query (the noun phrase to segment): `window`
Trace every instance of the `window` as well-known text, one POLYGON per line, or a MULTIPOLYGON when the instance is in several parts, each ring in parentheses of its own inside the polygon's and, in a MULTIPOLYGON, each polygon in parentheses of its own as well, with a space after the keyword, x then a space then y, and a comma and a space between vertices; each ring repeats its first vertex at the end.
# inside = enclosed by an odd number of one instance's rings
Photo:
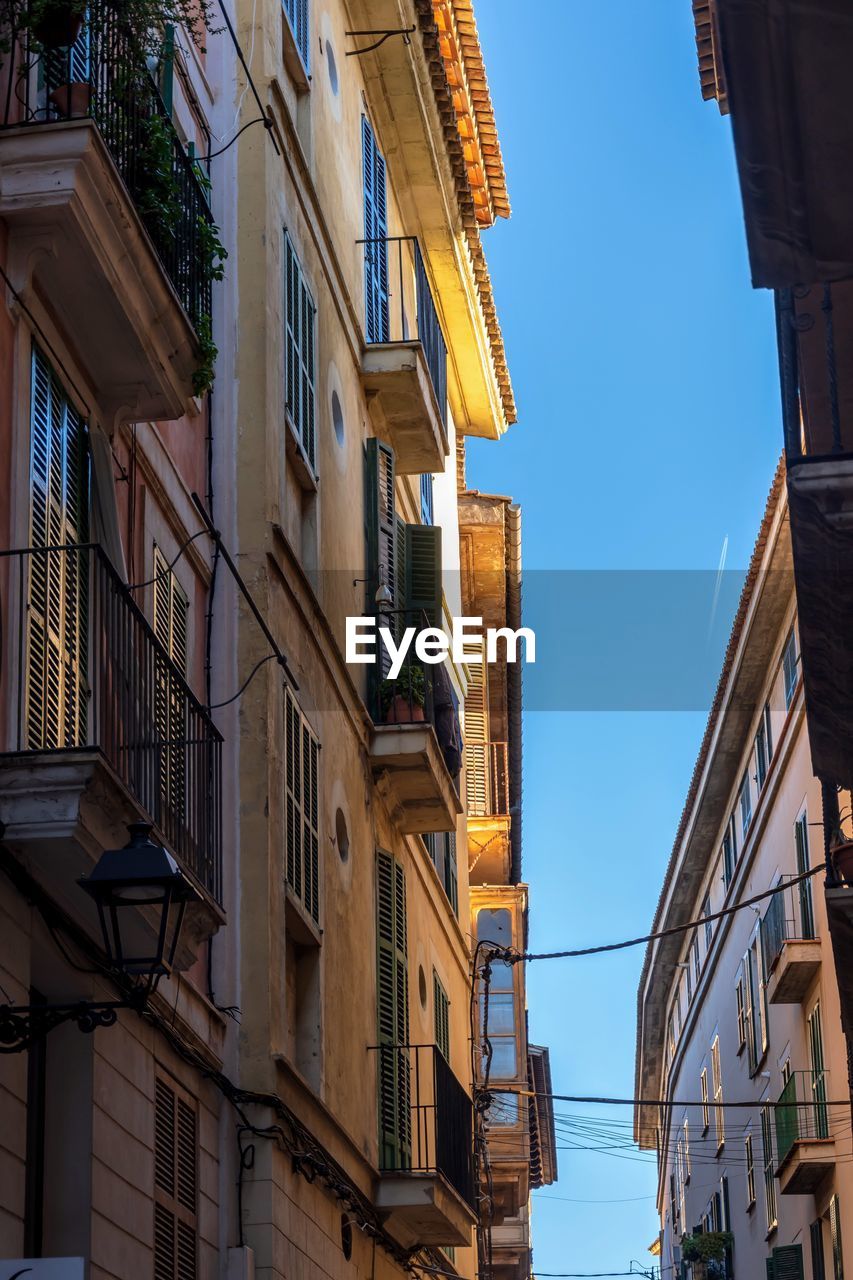
MULTIPOLYGON (((486 1011, 484 996, 480 993, 480 1027, 482 1040, 487 1030, 491 1053, 489 1073, 491 1079, 514 1079, 519 1073, 517 1058, 514 966, 502 960, 492 960, 488 1007, 488 1026, 485 1025, 486 1011)), ((510 947, 512 943, 512 919, 510 911, 504 908, 482 908, 477 915, 477 942, 492 942, 499 947, 510 947)), ((483 1071, 487 1067, 484 1060, 483 1071)))
POLYGON ((765 705, 760 725, 755 740, 756 780, 759 791, 763 787, 767 774, 772 756, 772 742, 770 728, 770 716, 769 705, 765 705))
POLYGON ((674 1019, 674 1013, 671 1011, 667 1023, 667 1068, 671 1065, 675 1054, 676 1044, 676 1037, 674 1019))
POLYGON ((389 295, 388 279, 386 167, 370 122, 365 114, 362 118, 362 137, 365 261, 365 336, 368 344, 390 342, 389 295))
POLYGON ((282 0, 284 11, 287 17, 293 37, 305 70, 309 71, 310 37, 309 0, 282 0))
POLYGON ((746 1048, 748 1033, 747 1010, 747 997, 745 987, 744 967, 742 963, 738 969, 736 980, 736 1002, 738 1042, 738 1055, 746 1048))
POLYGON ((812 1267, 812 1273, 814 1280, 826 1280, 823 1232, 823 1221, 819 1218, 810 1225, 810 1247, 812 1267))
POLYGON ((430 473, 423 473, 420 477, 420 505, 421 523, 428 525, 433 525, 433 475, 430 473))
POLYGON ((456 831, 450 832, 428 833, 423 836, 424 842, 441 881, 446 894, 454 913, 458 915, 458 883, 456 841, 456 831))
MULTIPOLYGON (((815 937, 815 928, 812 895, 811 879, 801 880, 798 886, 798 893, 800 913, 800 928, 799 937, 803 939, 811 939, 815 937)), ((810 860, 808 834, 808 820, 806 810, 798 818, 795 824, 795 845, 797 873, 801 875, 810 870, 810 860)))
POLYGON ((704 932, 706 952, 710 949, 713 935, 713 922, 709 919, 711 912, 710 895, 706 894, 701 907, 701 914, 704 920, 704 932))
POLYGON ((837 1195, 833 1195, 830 1201, 829 1212, 832 1251, 833 1265, 833 1280, 843 1280, 843 1264, 841 1230, 839 1199, 837 1195))
POLYGON ((747 1210, 751 1209, 755 1206, 756 1197, 753 1140, 752 1133, 748 1132, 745 1137, 746 1193, 747 1191, 747 1210))
POLYGON ((285 689, 285 770, 286 880, 294 895, 314 922, 319 922, 319 743, 290 689, 285 689))
POLYGON ((828 1120, 826 1102, 826 1077, 822 1037, 821 1008, 817 1003, 808 1018, 808 1032, 811 1073, 811 1087, 814 1106, 814 1137, 825 1138, 829 1136, 828 1120))
POLYGON ((725 1139, 725 1131, 721 1069, 719 1037, 717 1034, 712 1042, 711 1051, 711 1065, 712 1087, 713 1092, 716 1136, 718 1149, 724 1145, 725 1139))
POLYGON ((32 548, 27 607, 26 747, 36 750, 78 746, 86 744, 88 707, 86 602, 88 559, 72 551, 49 551, 45 549, 88 541, 89 467, 86 424, 72 405, 49 362, 37 346, 33 347, 31 373, 31 416, 30 543, 32 548))
POLYGON ((315 423, 315 337, 316 309, 292 241, 285 230, 285 351, 286 409, 290 425, 310 470, 316 473, 315 423))
POLYGON ((197 1119, 195 1104, 182 1090, 157 1076, 155 1087, 154 1180, 154 1280, 197 1280, 197 1213, 198 1157, 197 1119))
POLYGON ((708 1131, 710 1123, 709 1100, 708 1077, 707 1067, 703 1066, 700 1075, 700 1094, 702 1106, 702 1129, 703 1137, 708 1131))
POLYGON ((752 801, 749 774, 745 772, 740 786, 739 795, 739 802, 742 837, 745 841, 747 832, 752 816, 752 801))
POLYGON ((695 985, 698 986, 701 975, 701 967, 699 943, 698 933, 694 932, 691 942, 690 949, 690 961, 692 965, 695 985))
POLYGON ((765 1002, 766 996, 764 989, 759 930, 755 932, 749 948, 743 960, 743 993, 744 1015, 743 1019, 750 1074, 755 1075, 767 1046, 767 1023, 765 1002))
POLYGON ((379 1053, 379 1132, 381 1168, 393 1169, 406 1167, 411 1147, 411 1129, 409 1063, 398 1047, 409 1043, 406 884, 404 868, 392 855, 380 850, 376 858, 377 893, 377 1014, 379 1053))
POLYGON ((686 999, 688 1007, 692 999, 693 989, 692 967, 689 959, 680 966, 684 969, 686 988, 686 999))
POLYGON ((773 1106, 765 1105, 761 1110, 763 1172, 765 1196, 766 1222, 768 1232, 774 1229, 777 1223, 776 1190, 775 1185, 773 1152, 772 1147, 773 1125, 773 1106))
POLYGON ((437 1047, 447 1061, 449 1061, 450 1052, 449 1013, 449 998, 435 970, 433 970, 434 1022, 435 1042, 437 1047))
POLYGON ((691 1173, 690 1151, 689 1144, 689 1122, 687 1116, 685 1115, 682 1126, 682 1133, 683 1137, 682 1150, 683 1165, 682 1170, 683 1181, 686 1185, 689 1181, 691 1173))
POLYGON ((804 1262, 802 1245, 798 1243, 793 1245, 780 1246, 773 1249, 772 1256, 766 1260, 768 1280, 804 1280, 804 1262))
POLYGON ((733 813, 729 820, 723 840, 722 856, 724 882, 727 888, 733 877, 737 860, 737 841, 734 817, 733 813))
POLYGON ((790 708, 797 687, 799 658, 795 631, 792 627, 783 651, 782 662, 785 702, 786 710, 790 708))
MULTIPOLYGON (((187 739, 186 704, 182 691, 164 662, 157 655, 154 668, 154 719, 160 774, 160 802, 166 812, 155 815, 159 823, 167 832, 183 827, 187 783, 186 772, 186 747, 187 739)), ((188 621, 189 601, 165 557, 155 543, 153 558, 153 627, 155 634, 181 676, 186 676, 188 655, 188 621)))

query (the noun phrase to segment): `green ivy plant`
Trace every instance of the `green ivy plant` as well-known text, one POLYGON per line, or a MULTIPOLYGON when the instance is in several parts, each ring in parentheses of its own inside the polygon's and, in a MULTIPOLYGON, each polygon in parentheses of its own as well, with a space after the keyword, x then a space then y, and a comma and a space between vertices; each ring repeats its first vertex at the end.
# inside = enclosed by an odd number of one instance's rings
POLYGON ((118 22, 128 56, 133 60, 144 60, 149 53, 159 53, 163 30, 168 24, 183 29, 201 53, 206 50, 206 36, 223 30, 213 25, 217 0, 94 0, 18 0, 0 0, 0 60, 9 53, 16 39, 23 33, 28 33, 38 45, 37 33, 51 20, 63 15, 85 17, 95 34, 108 23, 118 22))

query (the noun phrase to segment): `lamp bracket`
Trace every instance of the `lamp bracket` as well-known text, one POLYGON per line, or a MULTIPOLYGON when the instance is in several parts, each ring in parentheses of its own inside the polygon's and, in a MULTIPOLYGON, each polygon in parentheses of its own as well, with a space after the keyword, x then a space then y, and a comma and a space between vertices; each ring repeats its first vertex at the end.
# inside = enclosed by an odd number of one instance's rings
POLYGON ((95 1002, 80 1001, 67 1004, 44 1004, 25 1006, 0 1005, 0 1055, 24 1051, 43 1038, 52 1030, 66 1022, 74 1022, 80 1031, 90 1034, 100 1027, 106 1027, 116 1024, 118 1010, 138 1006, 145 1001, 143 994, 141 998, 132 996, 122 1000, 95 1002))
POLYGON ((346 37, 381 37, 370 44, 361 48, 346 51, 345 57, 360 56, 379 48, 385 41, 394 36, 401 36, 405 45, 411 44, 410 36, 416 31, 416 26, 391 29, 374 29, 350 30, 345 32, 346 37))

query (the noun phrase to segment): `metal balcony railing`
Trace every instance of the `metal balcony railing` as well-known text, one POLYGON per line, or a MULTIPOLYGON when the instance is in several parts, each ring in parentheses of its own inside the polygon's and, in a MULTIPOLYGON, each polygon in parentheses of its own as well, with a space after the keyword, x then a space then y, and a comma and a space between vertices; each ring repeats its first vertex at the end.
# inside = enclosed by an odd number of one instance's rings
POLYGON ((90 118, 95 122, 186 313, 195 328, 211 313, 211 277, 205 258, 210 256, 208 229, 214 224, 203 185, 172 124, 171 119, 147 66, 134 64, 133 46, 123 25, 121 6, 102 0, 89 6, 80 36, 69 49, 43 49, 28 31, 11 33, 18 58, 7 74, 6 90, 0 107, 2 128, 90 118))
POLYGON ((473 1164, 473 1102, 436 1045, 376 1045, 380 1118, 380 1171, 389 1174, 440 1174, 471 1208, 475 1207, 473 1164))
POLYGON ((851 334, 853 330, 853 290, 847 281, 778 290, 776 296, 777 336, 782 387, 786 456, 789 463, 853 454, 853 364, 849 356, 851 334))
POLYGON ((447 349, 417 237, 400 237, 358 240, 364 251, 366 302, 365 337, 368 345, 419 342, 423 345, 424 355, 443 424, 447 426, 447 349))
POLYGON ((775 1110, 775 1128, 777 1151, 777 1165, 782 1165, 797 1142, 805 1140, 825 1139, 829 1137, 829 1124, 826 1097, 826 1077, 824 1072, 799 1071, 792 1073, 779 1098, 775 1110))
POLYGON ((787 883, 791 877, 781 877, 785 886, 772 897, 761 924, 761 937, 765 978, 769 977, 787 941, 812 939, 816 937, 813 908, 811 882, 807 880, 792 884, 787 883))
POLYGON ((167 845, 216 901, 221 901, 222 872, 221 765, 222 738, 140 610, 103 550, 95 544, 0 552, 0 582, 5 636, 9 637, 3 658, 0 702, 12 726, 11 739, 2 744, 5 752, 38 754, 86 749, 99 751, 159 831, 167 845))
POLYGON ((484 743, 465 743, 465 750, 467 814, 473 817, 505 816, 509 814, 509 779, 507 755, 507 742, 494 742, 484 743))

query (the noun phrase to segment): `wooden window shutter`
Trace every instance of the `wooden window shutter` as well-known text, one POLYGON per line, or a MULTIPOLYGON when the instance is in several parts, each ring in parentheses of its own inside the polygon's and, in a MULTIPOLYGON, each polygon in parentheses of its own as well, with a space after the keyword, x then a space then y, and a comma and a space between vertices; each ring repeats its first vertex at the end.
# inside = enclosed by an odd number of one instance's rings
POLYGON ((775 1280, 775 1269, 773 1257, 771 1256, 766 1259, 766 1280, 775 1280))
POLYGON ((843 1261, 839 1199, 837 1195, 833 1195, 830 1201, 829 1210, 833 1264, 833 1280, 843 1280, 843 1261))
POLYGON ((316 470, 315 393, 315 342, 316 308, 305 279, 302 267, 289 234, 284 232, 285 280, 285 358, 286 408, 294 431, 301 444, 303 452, 312 470, 316 470))
POLYGON ((450 1051, 449 1012, 449 999, 437 974, 433 969, 434 1021, 435 1042, 437 1047, 449 1063, 450 1051))
POLYGON ((445 887, 454 914, 458 914, 458 881, 457 860, 456 831, 445 833, 446 842, 445 887))
MULTIPOLYGON (((429 525, 405 525, 406 564, 406 580, 405 587, 407 612, 423 611, 430 626, 437 627, 442 623, 442 578, 441 527, 429 525)), ((422 626, 416 617, 407 618, 408 625, 422 626)))
POLYGON ((485 655, 481 647, 479 653, 467 655, 468 680, 464 706, 464 751, 466 786, 466 805, 468 814, 472 816, 486 816, 490 811, 490 771, 488 729, 489 724, 487 676, 485 662, 485 655))
POLYGON ((365 328, 367 343, 389 342, 390 338, 388 290, 386 169, 384 159, 379 150, 373 130, 367 116, 363 114, 362 121, 365 263, 365 328))
POLYGON ((303 714, 291 690, 286 687, 284 708, 285 728, 285 871, 287 884, 315 923, 319 923, 319 742, 303 714))
POLYGON ((158 1076, 155 1083, 154 1181, 155 1185, 154 1229, 154 1280, 198 1280, 197 1223, 198 1175, 198 1142, 196 1109, 187 1095, 158 1076))
POLYGON ((810 1224, 810 1248, 813 1280, 826 1280, 823 1232, 823 1221, 819 1218, 810 1224))
POLYGON ((774 1280, 804 1280, 803 1250, 800 1244, 791 1245, 774 1248, 773 1255, 774 1280))
POLYGON ((380 1159, 383 1170, 407 1168, 411 1159, 411 1130, 408 1046, 409 1029, 408 1020, 407 928, 405 874, 402 866, 392 855, 380 850, 376 857, 377 899, 377 1005, 379 1094, 378 1098, 380 1159))
MULTIPOLYGON (((377 613, 376 594, 381 582, 387 586, 391 597, 390 609, 400 608, 404 581, 400 576, 400 555, 398 551, 398 520, 396 515, 394 451, 375 437, 365 442, 364 465, 366 564, 365 615, 375 617, 377 613)), ((385 645, 378 645, 378 661, 369 665, 367 671, 369 707, 374 715, 379 715, 379 687, 381 679, 387 675, 391 660, 385 645)), ((395 614, 392 621, 392 629, 397 629, 402 619, 395 614)))
POLYGON ((46 552, 45 548, 85 543, 88 537, 89 467, 86 424, 74 409, 50 365, 38 347, 33 347, 31 376, 31 490, 30 543, 36 553, 30 557, 27 620, 26 744, 30 749, 59 748, 86 745, 88 694, 88 558, 73 551, 46 552))

